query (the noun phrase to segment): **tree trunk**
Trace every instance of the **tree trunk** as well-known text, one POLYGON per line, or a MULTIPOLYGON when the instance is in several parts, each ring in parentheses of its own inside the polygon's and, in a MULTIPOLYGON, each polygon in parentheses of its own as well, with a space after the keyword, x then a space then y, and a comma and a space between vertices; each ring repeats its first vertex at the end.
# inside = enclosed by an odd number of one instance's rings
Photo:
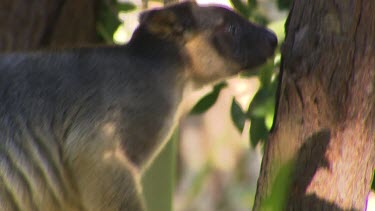
POLYGON ((96 34, 96 14, 97 0, 5 0, 0 0, 0 51, 7 51, 28 50, 48 47, 81 45, 87 43, 92 43, 98 41, 96 34))
POLYGON ((364 210, 366 197, 369 192, 375 165, 375 28, 375 1, 353 0, 314 0, 308 1, 294 0, 286 26, 286 39, 282 50, 283 56, 279 89, 277 110, 273 128, 266 146, 253 210, 268 210, 276 207, 280 210, 364 210), (279 204, 270 206, 278 201, 275 197, 280 192, 286 197, 279 204), (277 189, 284 185, 287 189, 281 191, 277 189))

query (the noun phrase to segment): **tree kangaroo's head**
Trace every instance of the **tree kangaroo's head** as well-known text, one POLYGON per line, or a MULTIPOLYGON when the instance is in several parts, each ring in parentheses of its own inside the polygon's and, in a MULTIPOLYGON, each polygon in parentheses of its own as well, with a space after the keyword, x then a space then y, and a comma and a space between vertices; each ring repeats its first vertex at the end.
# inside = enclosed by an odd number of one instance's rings
POLYGON ((250 69, 265 62, 271 56, 272 56, 277 45, 277 38, 272 32, 263 27, 251 23, 241 16, 226 8, 217 6, 198 6, 194 1, 189 1, 169 6, 161 9, 157 9, 144 12, 140 17, 140 25, 157 37, 177 42, 188 59, 187 63, 189 68, 188 74, 196 83, 201 84, 214 81, 237 73, 241 71, 250 69))

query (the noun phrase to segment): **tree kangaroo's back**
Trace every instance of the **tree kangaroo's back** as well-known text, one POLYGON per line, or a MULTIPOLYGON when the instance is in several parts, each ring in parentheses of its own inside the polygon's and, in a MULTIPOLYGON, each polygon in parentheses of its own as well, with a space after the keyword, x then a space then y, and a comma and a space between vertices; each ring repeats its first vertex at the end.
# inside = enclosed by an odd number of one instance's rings
POLYGON ((259 26, 253 24, 228 9, 215 6, 200 7, 195 2, 185 2, 161 9, 144 12, 140 17, 140 24, 129 43, 123 46, 87 48, 45 52, 7 54, 0 55, 0 210, 19 211, 123 210, 132 211, 145 210, 139 187, 139 179, 142 171, 165 143, 178 117, 176 112, 187 88, 195 88, 216 81, 261 64, 273 54, 277 41, 273 33, 259 26))

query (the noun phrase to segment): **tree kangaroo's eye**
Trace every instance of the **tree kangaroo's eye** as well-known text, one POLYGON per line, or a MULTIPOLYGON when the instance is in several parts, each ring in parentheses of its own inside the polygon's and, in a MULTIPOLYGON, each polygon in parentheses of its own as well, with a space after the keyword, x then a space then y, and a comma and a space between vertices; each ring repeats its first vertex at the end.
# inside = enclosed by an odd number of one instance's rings
POLYGON ((238 32, 238 28, 236 26, 232 25, 228 25, 225 30, 225 31, 233 36, 236 36, 238 32))

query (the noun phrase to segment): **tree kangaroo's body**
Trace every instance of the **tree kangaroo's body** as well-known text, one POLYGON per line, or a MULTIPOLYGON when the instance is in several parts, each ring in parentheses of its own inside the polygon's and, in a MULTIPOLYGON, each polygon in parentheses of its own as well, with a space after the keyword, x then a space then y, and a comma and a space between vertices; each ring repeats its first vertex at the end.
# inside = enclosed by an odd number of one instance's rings
POLYGON ((235 74, 244 68, 252 67, 261 63, 272 54, 275 46, 273 34, 262 28, 251 24, 228 10, 217 7, 199 7, 195 3, 188 2, 157 10, 142 14, 140 26, 134 34, 132 39, 126 46, 72 49, 52 52, 18 53, 0 56, 0 210, 39 210, 43 211, 56 210, 68 211, 73 210, 126 210, 133 211, 144 210, 139 184, 140 173, 164 144, 178 116, 176 112, 188 84, 199 86, 235 74), (249 33, 247 42, 240 34, 234 39, 229 36, 225 30, 216 32, 223 25, 228 21, 232 24, 237 24, 242 33, 249 33), (223 17, 223 23, 216 23, 217 17, 223 17), (242 48, 245 42, 253 45, 242 48), (235 42, 230 47, 228 42, 235 42), (237 53, 234 48, 241 48, 237 53))

